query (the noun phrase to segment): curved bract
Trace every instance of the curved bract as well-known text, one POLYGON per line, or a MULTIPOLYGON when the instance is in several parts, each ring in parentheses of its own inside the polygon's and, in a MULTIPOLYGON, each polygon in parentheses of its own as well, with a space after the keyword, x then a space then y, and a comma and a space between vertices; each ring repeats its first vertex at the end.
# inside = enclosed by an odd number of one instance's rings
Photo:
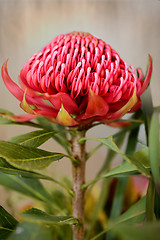
POLYGON ((27 117, 23 115, 17 119, 20 121, 27 121, 39 115, 43 115, 51 121, 67 126, 75 126, 81 124, 89 124, 95 121, 99 121, 107 124, 122 117, 127 112, 135 111, 141 107, 140 95, 144 92, 148 85, 151 77, 152 69, 152 60, 149 54, 149 66, 145 79, 141 70, 137 68, 137 75, 133 66, 128 67, 127 63, 122 60, 116 51, 103 41, 95 37, 88 33, 77 32, 73 32, 68 34, 60 35, 56 37, 38 53, 35 53, 26 63, 22 69, 19 77, 20 87, 12 81, 7 70, 7 60, 2 67, 2 77, 5 84, 8 89, 21 103, 21 107, 28 113, 27 117))

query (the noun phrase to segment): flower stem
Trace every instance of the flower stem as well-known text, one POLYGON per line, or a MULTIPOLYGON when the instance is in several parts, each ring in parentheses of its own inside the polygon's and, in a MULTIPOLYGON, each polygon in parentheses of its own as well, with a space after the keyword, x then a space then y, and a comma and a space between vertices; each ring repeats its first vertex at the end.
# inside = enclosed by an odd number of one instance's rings
POLYGON ((72 163, 72 167, 73 187, 73 191, 75 195, 73 201, 73 216, 78 219, 79 219, 80 223, 79 225, 74 225, 73 228, 73 240, 84 240, 84 191, 82 190, 82 186, 85 182, 85 166, 86 158, 85 143, 81 144, 80 142, 79 144, 79 139, 85 136, 85 131, 82 130, 72 136, 71 143, 72 141, 72 156, 80 162, 77 164, 72 163))

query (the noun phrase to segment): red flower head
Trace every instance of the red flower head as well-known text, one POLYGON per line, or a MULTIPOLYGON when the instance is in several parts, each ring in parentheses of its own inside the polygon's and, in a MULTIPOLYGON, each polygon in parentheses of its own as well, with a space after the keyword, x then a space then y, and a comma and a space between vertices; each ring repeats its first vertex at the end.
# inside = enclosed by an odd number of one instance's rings
POLYGON ((73 32, 71 33, 57 36, 46 46, 39 53, 35 53, 26 63, 20 73, 20 82, 21 88, 16 85, 11 79, 8 74, 7 67, 7 61, 3 64, 2 71, 2 77, 5 84, 9 90, 17 99, 21 101, 21 106, 28 114, 15 117, 15 121, 27 121, 39 115, 43 115, 51 121, 67 126, 75 126, 81 124, 86 124, 98 121, 105 123, 109 123, 120 118, 128 111, 134 111, 140 108, 141 104, 140 96, 148 86, 150 80, 152 69, 152 60, 149 55, 149 62, 150 62, 146 76, 143 82, 143 74, 141 69, 137 69, 137 76, 133 66, 128 67, 127 63, 122 60, 116 51, 103 41, 95 37, 88 33, 73 32))

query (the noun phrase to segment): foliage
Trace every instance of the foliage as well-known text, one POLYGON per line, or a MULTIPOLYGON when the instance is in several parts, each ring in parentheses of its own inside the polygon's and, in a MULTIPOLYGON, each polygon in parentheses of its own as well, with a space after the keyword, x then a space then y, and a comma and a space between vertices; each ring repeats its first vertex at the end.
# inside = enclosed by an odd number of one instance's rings
MULTIPOLYGON (((118 131, 112 136, 93 138, 87 137, 79 139, 80 144, 92 140, 97 141, 98 145, 87 154, 87 161, 102 146, 107 147, 108 151, 103 165, 93 180, 84 184, 82 188, 85 193, 85 239, 113 240, 116 239, 128 240, 137 239, 159 239, 158 233, 160 226, 159 220, 160 216, 160 174, 159 115, 158 108, 153 108, 151 103, 149 109, 143 100, 143 108, 132 115, 129 120, 130 124, 118 131), (137 175, 139 178, 139 186, 144 178, 149 183, 147 193, 138 190, 133 180, 137 175), (142 144, 139 140, 139 130, 144 124, 146 131, 146 141, 142 144), (111 169, 111 164, 117 154, 123 159, 122 163, 111 169), (127 142, 125 152, 121 151, 121 147, 124 142, 127 142)), ((22 135, 11 138, 9 141, 0 141, 0 185, 36 200, 31 208, 16 214, 18 221, 1 206, 0 209, 0 239, 18 240, 37 239, 42 240, 61 239, 72 240, 72 225, 80 225, 80 221, 72 216, 72 201, 74 194, 70 180, 59 181, 37 170, 43 169, 58 160, 62 161, 65 156, 72 162, 76 162, 71 153, 71 143, 67 140, 67 136, 74 134, 75 129, 67 129, 64 127, 50 122, 43 117, 39 117, 34 121, 19 123, 7 118, 7 115, 2 114, 0 117, 0 124, 12 124, 27 125, 38 129, 22 135), (67 154, 53 152, 48 152, 39 147, 49 139, 55 141, 63 147, 67 154), (48 188, 46 182, 57 184, 52 189, 48 188)), ((1 113, 12 114, 5 110, 1 109, 1 113)))

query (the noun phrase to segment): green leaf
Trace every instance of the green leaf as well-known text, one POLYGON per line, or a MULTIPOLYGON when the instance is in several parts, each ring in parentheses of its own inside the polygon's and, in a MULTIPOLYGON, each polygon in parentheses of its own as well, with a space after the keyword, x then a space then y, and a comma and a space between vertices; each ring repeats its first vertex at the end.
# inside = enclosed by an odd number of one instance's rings
POLYGON ((102 143, 114 151, 122 156, 124 160, 128 161, 128 162, 136 167, 137 167, 138 170, 142 173, 149 177, 150 177, 150 174, 141 163, 140 161, 135 158, 136 159, 130 158, 121 151, 118 147, 114 141, 112 136, 110 136, 106 138, 92 138, 88 137, 86 138, 82 138, 81 137, 80 142, 82 142, 89 139, 94 140, 96 140, 102 143))
POLYGON ((150 176, 149 172, 147 171, 146 170, 142 164, 141 165, 141 161, 136 159, 137 158, 130 158, 121 151, 114 142, 112 136, 109 137, 105 139, 106 138, 98 138, 97 140, 101 142, 105 145, 112 149, 114 151, 121 155, 124 159, 136 167, 137 167, 138 170, 142 173, 148 176, 150 176))
MULTIPOLYGON (((98 177, 83 185, 82 188, 84 190, 89 186, 94 183, 104 178, 115 177, 127 177, 140 174, 141 172, 134 164, 133 166, 130 162, 126 162, 126 161, 124 162, 118 166, 112 169, 108 172, 105 174, 98 177)), ((133 154, 130 158, 131 159, 134 161, 136 161, 138 158, 138 161, 141 161, 141 165, 142 163, 144 170, 148 172, 150 170, 150 166, 148 160, 148 148, 144 148, 140 150, 133 154)))
POLYGON ((58 204, 53 201, 53 197, 47 192, 39 180, 37 179, 24 178, 19 176, 10 175, 8 174, 0 173, 0 184, 10 189, 31 197, 48 204, 48 205, 52 210, 62 214, 64 214, 64 213, 63 209, 60 208, 58 204))
POLYGON ((18 221, 11 215, 1 206, 0 207, 0 239, 3 240, 7 239, 8 237, 16 227, 18 223, 18 221))
POLYGON ((73 191, 66 185, 61 182, 58 181, 50 177, 36 172, 24 170, 19 169, 12 166, 8 163, 4 160, 6 159, 0 158, 0 172, 13 175, 17 175, 21 176, 25 178, 42 179, 51 181, 59 185, 65 189, 72 197, 73 195, 73 191))
POLYGON ((156 110, 153 114, 151 121, 149 135, 149 153, 151 169, 156 186, 157 185, 158 185, 159 191, 160 194, 160 151, 159 134, 159 114, 156 110))
POLYGON ((155 183, 154 185, 153 179, 150 179, 147 193, 146 198, 146 221, 153 221, 155 216, 154 217, 154 212, 155 196, 155 183))
POLYGON ((139 223, 144 220, 145 212, 145 210, 146 198, 144 197, 141 199, 133 205, 124 213, 118 217, 115 221, 116 224, 123 223, 121 222, 134 223, 139 223))
MULTIPOLYGON (((110 216, 110 220, 116 218, 121 214, 124 200, 126 188, 128 180, 128 177, 124 177, 126 178, 119 178, 117 183, 116 188, 112 205, 110 216)), ((137 126, 137 128, 131 130, 129 133, 125 154, 133 154, 136 148, 138 135, 139 131, 139 126, 137 126)), ((109 233, 106 240, 112 239, 112 235, 111 237, 109 233)))
MULTIPOLYGON (((130 146, 133 146, 135 141, 135 136, 136 138, 139 131, 140 123, 136 121, 144 122, 140 119, 142 119, 142 111, 140 109, 134 113, 128 120, 132 122, 132 124, 127 127, 123 128, 113 135, 113 139, 116 145, 117 145, 119 149, 123 143, 128 132, 133 136, 130 136, 130 143, 127 151, 126 154, 130 154, 128 150, 129 150, 130 146)), ((106 159, 106 162, 100 171, 100 173, 104 172, 105 171, 105 166, 106 164, 106 169, 107 171, 108 162, 112 162, 111 161, 117 153, 117 152, 114 151, 110 149, 108 149, 108 155, 106 159), (104 168, 104 171, 103 170, 104 168)))
POLYGON ((41 126, 41 127, 50 131, 54 131, 59 132, 59 134, 55 134, 53 137, 54 140, 58 143, 65 149, 68 154, 71 152, 69 150, 70 144, 69 140, 68 142, 67 139, 66 128, 63 126, 59 124, 55 124, 50 122, 46 119, 44 117, 40 116, 41 117, 37 117, 36 119, 41 126))
POLYGON ((50 138, 54 136, 57 132, 53 131, 42 130, 38 130, 36 131, 35 131, 25 134, 11 138, 9 141, 15 143, 25 146, 32 147, 36 147, 34 148, 38 147, 48 140, 50 138))
POLYGON ((82 188, 84 190, 89 186, 94 183, 104 178, 117 177, 127 177, 140 174, 139 170, 134 166, 127 162, 123 162, 123 163, 116 167, 112 169, 107 173, 98 177, 83 185, 82 188))
MULTIPOLYGON (((110 149, 108 149, 106 158, 104 163, 98 174, 99 176, 102 172, 103 173, 106 171, 108 171, 110 164, 112 160, 115 156, 117 153, 114 151, 110 149)), ((119 133, 122 133, 120 134, 115 134, 114 140, 117 146, 120 148, 121 144, 122 145, 126 135, 126 134, 125 130, 123 133, 122 129, 119 133)))
POLYGON ((26 178, 32 178, 43 179, 50 180, 50 177, 46 176, 42 174, 31 171, 23 170, 16 168, 11 165, 7 162, 6 161, 5 159, 1 158, 0 159, 0 172, 13 175, 19 175, 26 178))
POLYGON ((2 115, 0 115, 0 124, 12 124, 14 122, 12 121, 9 119, 8 119, 2 115))
POLYGON ((54 153, 39 149, 23 146, 13 143, 4 141, 0 141, 0 156, 3 158, 10 164, 21 169, 30 170, 41 169, 45 168, 54 161, 56 161, 64 157, 66 155, 59 153, 54 153))
POLYGON ((112 231, 117 235, 115 236, 120 237, 115 239, 132 240, 152 240, 150 239, 159 240, 160 238, 159 234, 160 226, 160 222, 152 222, 154 223, 150 223, 144 224, 141 226, 125 224, 121 224, 112 229, 112 231))
POLYGON ((140 150, 134 153, 133 155, 129 156, 130 158, 133 162, 135 161, 139 161, 144 168, 150 170, 151 166, 150 167, 149 156, 149 151, 148 147, 144 147, 146 148, 143 148, 140 150))
POLYGON ((12 115, 13 115, 13 113, 5 109, 0 108, 0 113, 6 113, 12 115))
POLYGON ((11 215, 1 206, 0 207, 0 226, 6 228, 10 229, 14 229, 18 223, 18 221, 11 215))
POLYGON ((51 240, 53 239, 52 234, 52 232, 50 228, 47 228, 41 225, 35 223, 23 222, 19 224, 18 225, 16 229, 10 236, 8 239, 9 240, 42 240, 46 239, 47 240, 51 240))
POLYGON ((136 167, 127 162, 124 162, 118 166, 117 167, 112 169, 107 173, 105 175, 101 176, 101 178, 112 177, 126 177, 139 174, 139 172, 136 167))
POLYGON ((23 194, 37 199, 43 201, 52 201, 52 200, 51 196, 47 193, 43 187, 43 185, 36 179, 23 178, 19 176, 10 175, 8 174, 0 173, 0 184, 10 189, 18 192, 23 194))
POLYGON ((68 224, 75 225, 79 224, 79 223, 78 219, 72 217, 64 216, 55 216, 47 213, 38 209, 34 208, 33 208, 31 209, 30 209, 21 214, 22 218, 26 221, 30 221, 31 222, 44 224, 49 225, 64 225, 68 224))
POLYGON ((37 118, 36 116, 36 120, 41 127, 42 128, 46 130, 53 131, 54 130, 52 124, 52 123, 42 116, 38 116, 37 118))
POLYGON ((148 89, 141 95, 142 107, 144 117, 145 127, 146 136, 147 144, 148 146, 148 139, 150 124, 151 118, 154 110, 153 105, 151 93, 150 87, 148 87, 148 89))
POLYGON ((8 114, 13 115, 13 113, 8 111, 9 110, 1 109, 0 107, 0 124, 11 124, 12 122, 13 121, 7 118, 3 115, 1 114, 5 113, 3 114, 8 114))
POLYGON ((91 239, 92 240, 98 239, 101 236, 108 231, 112 229, 116 226, 117 226, 122 223, 140 223, 144 220, 145 214, 145 204, 146 200, 145 197, 141 199, 136 203, 132 206, 124 213, 116 219, 114 221, 110 222, 107 223, 107 226, 104 231, 103 231, 91 239))

